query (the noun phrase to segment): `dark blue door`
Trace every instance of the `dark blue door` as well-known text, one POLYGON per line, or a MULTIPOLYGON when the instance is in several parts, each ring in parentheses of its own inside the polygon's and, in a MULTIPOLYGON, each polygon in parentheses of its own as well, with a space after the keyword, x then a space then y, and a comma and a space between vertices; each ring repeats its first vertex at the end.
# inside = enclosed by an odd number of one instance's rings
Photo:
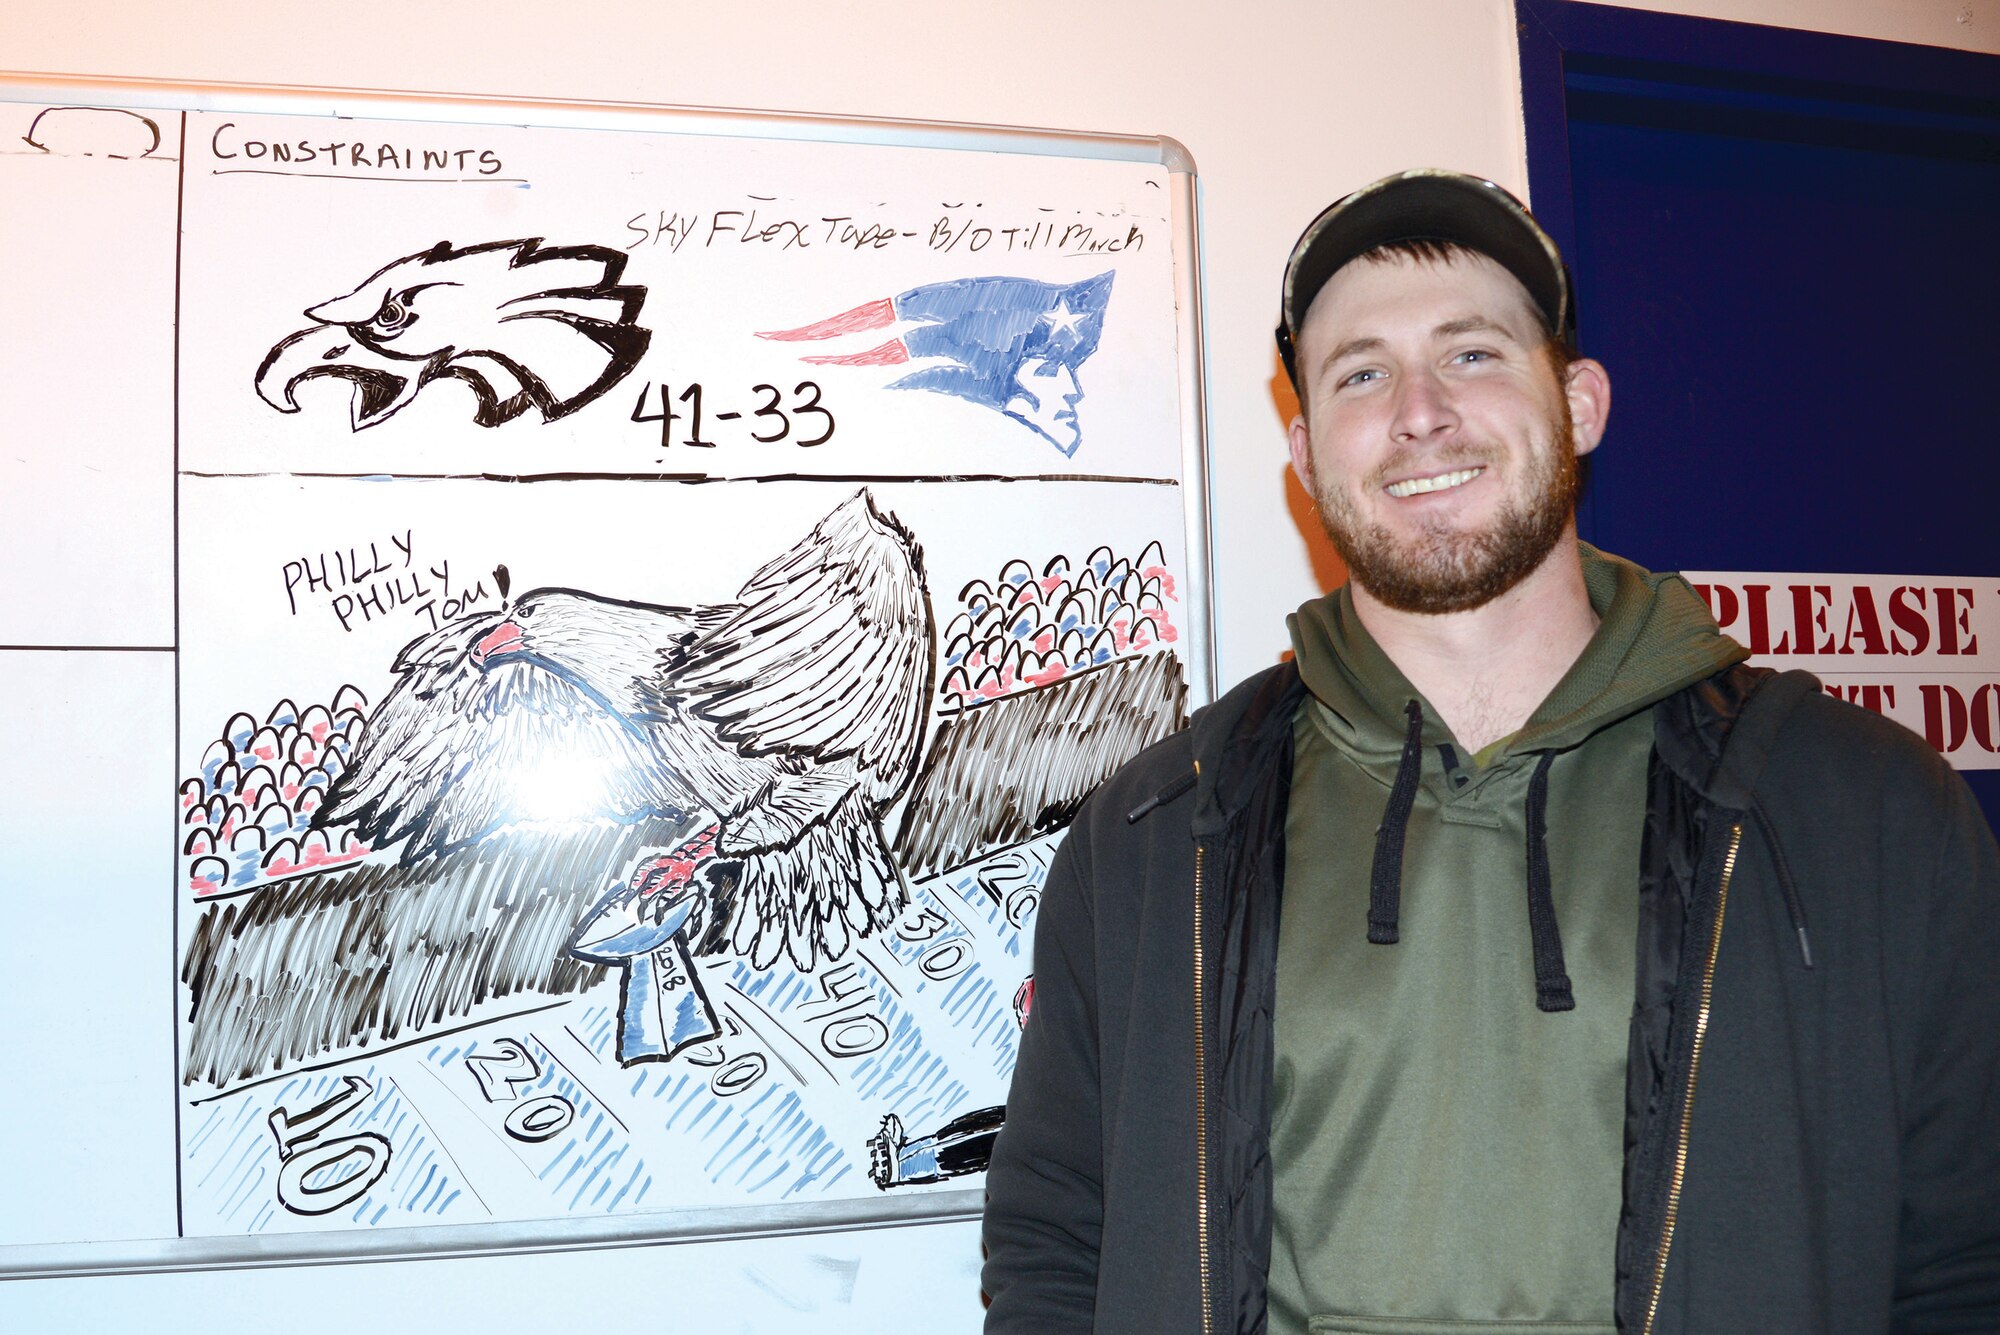
MULTIPOLYGON (((2000 58, 1550 0, 1518 0, 1533 207, 1572 260, 1583 349, 1611 367, 1615 401, 1609 436, 1595 457, 1580 523, 1585 537, 1653 568, 1935 576, 1966 588, 1980 617, 2000 601, 2000 176, 2000 58)), ((2000 824, 2000 769, 1967 771, 1989 817, 2000 824)), ((1978 704, 2000 707, 1997 685, 1978 704)))

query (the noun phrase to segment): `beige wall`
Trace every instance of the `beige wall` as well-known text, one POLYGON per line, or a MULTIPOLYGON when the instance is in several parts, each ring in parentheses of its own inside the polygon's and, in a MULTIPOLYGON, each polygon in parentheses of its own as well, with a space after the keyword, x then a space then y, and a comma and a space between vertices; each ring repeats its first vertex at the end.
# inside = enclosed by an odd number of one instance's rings
MULTIPOLYGON (((1285 645, 1282 616, 1339 573, 1330 555, 1297 527, 1303 508, 1286 478, 1283 425, 1291 410, 1270 341, 1279 266, 1297 231, 1331 197, 1387 171, 1416 163, 1458 166, 1522 190, 1525 176, 1512 0, 1153 0, 1149 3, 974 4, 944 0, 738 0, 698 7, 679 0, 349 0, 335 5, 256 0, 147 5, 132 0, 12 0, 0 22, 0 67, 16 70, 590 98, 939 119, 1172 135, 1190 147, 1201 170, 1220 669, 1226 682, 1272 661, 1285 645)), ((437 1330, 551 1320, 577 1294, 630 1283, 617 1315, 647 1329, 680 1329, 691 1316, 709 1329, 949 1332, 977 1329, 976 1232, 969 1224, 604 1256, 320 1269, 273 1274, 0 1284, 0 1327, 11 1329, 169 1329, 167 1311, 189 1330, 238 1330, 268 1311, 293 1332, 332 1330, 399 1304, 430 1311, 437 1330)), ((1672 0, 1652 8, 2000 53, 2000 0, 1672 0)))

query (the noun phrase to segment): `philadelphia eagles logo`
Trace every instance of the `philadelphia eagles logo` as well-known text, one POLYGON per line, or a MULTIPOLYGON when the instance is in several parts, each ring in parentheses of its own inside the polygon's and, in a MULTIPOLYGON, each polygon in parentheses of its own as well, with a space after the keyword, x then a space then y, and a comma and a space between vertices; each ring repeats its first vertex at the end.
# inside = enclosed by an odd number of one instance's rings
POLYGON ((258 395, 282 413, 300 411, 294 392, 302 382, 328 376, 353 382, 352 429, 359 431, 393 416, 431 382, 452 376, 469 384, 477 397, 476 421, 483 427, 499 426, 534 408, 548 421, 567 416, 604 394, 631 371, 648 348, 651 332, 634 323, 646 298, 646 287, 619 283, 626 257, 617 250, 595 245, 544 247, 539 237, 455 248, 446 241, 383 267, 350 291, 305 310, 314 323, 275 344, 256 372, 258 395))

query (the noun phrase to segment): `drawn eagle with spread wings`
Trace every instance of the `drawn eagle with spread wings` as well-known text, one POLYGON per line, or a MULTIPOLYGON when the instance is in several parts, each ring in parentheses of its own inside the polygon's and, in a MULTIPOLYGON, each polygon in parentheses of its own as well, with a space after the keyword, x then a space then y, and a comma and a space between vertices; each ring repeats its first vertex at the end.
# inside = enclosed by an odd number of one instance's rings
POLYGON ((566 588, 534 589, 503 609, 453 621, 407 644, 393 664, 398 680, 375 712, 351 766, 334 784, 315 823, 350 823, 379 849, 401 839, 405 866, 523 827, 588 829, 660 819, 698 831, 630 869, 578 866, 577 876, 631 883, 612 897, 635 923, 685 919, 691 899, 712 899, 717 917, 701 938, 708 953, 731 948, 765 968, 786 952, 801 969, 844 955, 853 942, 888 923, 905 898, 882 828, 884 814, 915 777, 934 676, 934 628, 920 549, 912 535, 863 490, 836 507, 802 541, 755 572, 730 604, 686 608, 609 599, 566 588))
POLYGON ((551 421, 573 413, 610 389, 635 367, 650 344, 651 332, 634 324, 648 292, 644 286, 620 284, 626 258, 621 251, 594 245, 544 247, 539 237, 454 248, 447 241, 390 263, 348 292, 304 311, 315 323, 272 346, 255 374, 257 394, 280 412, 298 412, 295 390, 302 382, 332 376, 353 383, 352 428, 359 432, 394 415, 432 381, 454 377, 470 385, 477 399, 476 422, 489 428, 512 420, 533 407, 551 421))

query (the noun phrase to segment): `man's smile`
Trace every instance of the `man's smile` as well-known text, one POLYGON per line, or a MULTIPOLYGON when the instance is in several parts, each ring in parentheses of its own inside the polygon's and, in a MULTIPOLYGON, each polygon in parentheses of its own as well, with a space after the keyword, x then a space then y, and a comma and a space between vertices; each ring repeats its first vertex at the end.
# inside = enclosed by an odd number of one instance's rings
POLYGON ((1485 471, 1482 465, 1424 477, 1406 479, 1388 484, 1385 489, 1392 497, 1400 498, 1452 489, 1469 482, 1485 471))

